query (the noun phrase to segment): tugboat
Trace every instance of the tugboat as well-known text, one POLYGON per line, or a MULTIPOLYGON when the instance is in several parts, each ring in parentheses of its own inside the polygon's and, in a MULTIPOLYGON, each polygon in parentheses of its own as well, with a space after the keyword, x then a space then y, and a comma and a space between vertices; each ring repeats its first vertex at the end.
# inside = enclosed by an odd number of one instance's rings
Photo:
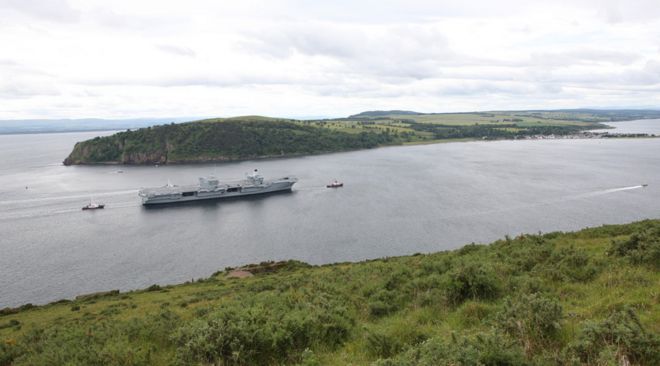
POLYGON ((102 203, 95 203, 90 200, 90 203, 82 207, 82 210, 91 210, 102 209, 106 206, 102 203))
POLYGON ((338 188, 343 187, 343 182, 338 182, 337 180, 333 180, 335 181, 325 186, 328 188, 338 188))

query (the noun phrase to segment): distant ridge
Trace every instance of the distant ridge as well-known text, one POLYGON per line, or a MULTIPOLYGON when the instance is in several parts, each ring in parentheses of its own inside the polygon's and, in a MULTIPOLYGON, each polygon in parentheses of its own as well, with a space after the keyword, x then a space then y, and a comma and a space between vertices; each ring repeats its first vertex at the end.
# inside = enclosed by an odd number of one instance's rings
POLYGON ((134 129, 147 127, 160 124, 186 122, 201 118, 198 117, 157 117, 153 118, 113 119, 90 118, 72 119, 30 119, 8 120, 0 120, 0 134, 18 134, 41 133, 66 132, 101 131, 134 129))
POLYGON ((382 117, 390 115, 419 115, 424 114, 419 112, 402 110, 376 110, 374 111, 367 111, 357 114, 349 116, 348 118, 359 118, 378 117, 382 117))

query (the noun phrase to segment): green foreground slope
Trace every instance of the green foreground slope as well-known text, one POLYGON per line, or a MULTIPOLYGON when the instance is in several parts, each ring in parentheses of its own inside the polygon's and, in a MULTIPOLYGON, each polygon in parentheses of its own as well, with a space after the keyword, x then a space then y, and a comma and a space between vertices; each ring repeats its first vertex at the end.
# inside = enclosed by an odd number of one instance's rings
POLYGON ((574 233, 553 233, 506 238, 485 246, 472 244, 453 251, 313 267, 299 262, 268 263, 245 268, 255 275, 245 278, 228 278, 229 269, 192 283, 125 293, 109 292, 43 306, 0 311, 0 365, 342 365, 619 365, 660 365, 660 219, 634 223, 587 229, 574 233))

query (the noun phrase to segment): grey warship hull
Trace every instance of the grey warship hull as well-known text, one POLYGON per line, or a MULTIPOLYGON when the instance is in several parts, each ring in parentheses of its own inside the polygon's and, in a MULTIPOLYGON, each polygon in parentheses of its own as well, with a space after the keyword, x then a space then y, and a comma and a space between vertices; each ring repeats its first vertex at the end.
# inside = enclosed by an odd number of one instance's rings
POLYGON ((199 178, 199 184, 183 186, 169 185, 163 187, 153 188, 141 188, 138 194, 141 198, 143 205, 167 204, 183 202, 228 198, 271 193, 286 191, 290 191, 298 179, 294 177, 285 177, 273 180, 264 180, 256 171, 250 175, 245 180, 225 183, 220 182, 214 177, 207 177, 199 178))

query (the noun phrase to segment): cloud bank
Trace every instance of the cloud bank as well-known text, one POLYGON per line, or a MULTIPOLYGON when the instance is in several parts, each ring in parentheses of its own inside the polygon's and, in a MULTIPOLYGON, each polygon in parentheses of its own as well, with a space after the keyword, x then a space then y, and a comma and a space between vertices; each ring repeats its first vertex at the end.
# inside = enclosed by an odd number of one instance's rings
POLYGON ((167 1, 0 0, 0 119, 105 117, 114 118, 203 115, 222 116, 253 114, 294 117, 303 116, 342 116, 370 109, 409 109, 432 112, 502 109, 660 106, 660 9, 655 0, 496 1, 360 1, 244 1, 240 3, 195 0, 186 3, 167 1))

